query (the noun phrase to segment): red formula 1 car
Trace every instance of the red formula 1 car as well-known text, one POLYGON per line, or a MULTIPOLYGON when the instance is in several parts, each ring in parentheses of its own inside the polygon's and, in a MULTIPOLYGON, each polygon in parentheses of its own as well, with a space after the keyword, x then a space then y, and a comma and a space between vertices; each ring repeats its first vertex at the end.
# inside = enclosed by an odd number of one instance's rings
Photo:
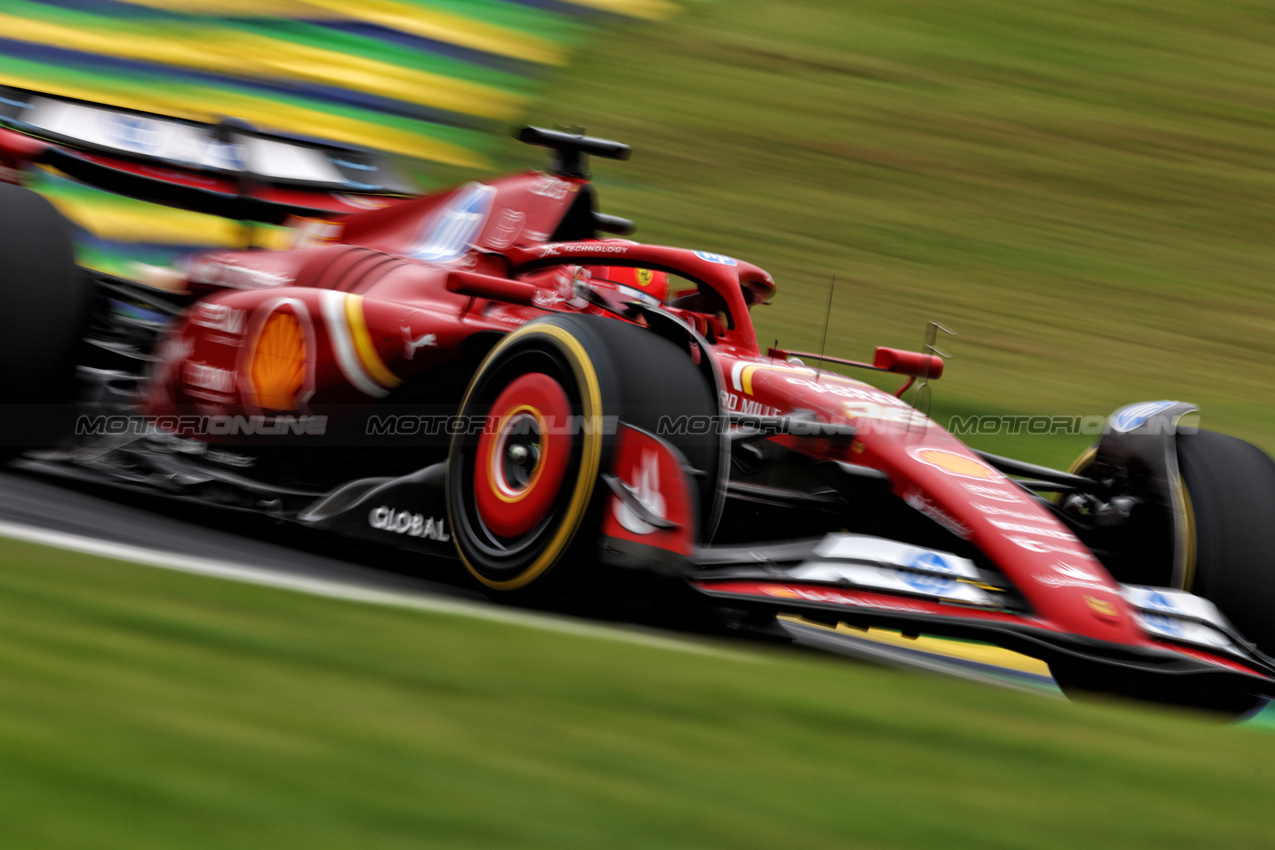
MULTIPOLYGON (((379 159, 315 144, 86 105, 28 96, 0 134, 0 156, 12 176, 39 162, 124 193, 237 218, 277 222, 298 214, 325 219, 301 229, 294 250, 205 251, 184 260, 180 295, 75 267, 64 219, 38 194, 0 185, 1 355, 6 374, 4 436, 28 465, 260 512, 316 529, 420 552, 432 569, 456 560, 492 593, 531 593, 595 571, 647 571, 697 593, 718 616, 763 629, 778 615, 984 640, 1045 660, 1065 689, 1097 690, 1243 713, 1275 693, 1275 622, 1270 619, 1275 463, 1248 443, 1190 427, 1190 405, 1155 401, 1118 410, 1100 441, 1070 474, 972 451, 896 394, 804 364, 800 354, 759 347, 749 312, 776 292, 767 272, 735 257, 600 236, 632 232, 629 222, 597 212, 584 157, 627 158, 628 148, 614 142, 527 127, 520 139, 554 150, 554 167, 413 198, 386 181, 379 159), (119 120, 127 133, 100 130, 119 120), (55 129, 39 118, 60 113, 55 129)), ((933 354, 879 349, 869 368, 924 382, 940 376, 944 362, 933 354)))

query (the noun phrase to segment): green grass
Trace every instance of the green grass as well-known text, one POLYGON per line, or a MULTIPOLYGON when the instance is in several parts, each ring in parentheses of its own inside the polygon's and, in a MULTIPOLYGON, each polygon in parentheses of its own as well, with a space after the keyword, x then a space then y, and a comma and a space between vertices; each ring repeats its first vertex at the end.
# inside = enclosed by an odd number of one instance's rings
POLYGON ((792 653, 758 650, 753 660, 699 655, 434 614, 359 605, 172 573, 7 542, 0 547, 0 831, 5 848, 155 848, 660 847, 1152 847, 1271 847, 1265 774, 1275 758, 1275 736, 1252 728, 1220 726, 1183 714, 1057 700, 792 653))
MULTIPOLYGON (((829 277, 838 276, 829 353, 864 358, 876 344, 918 347, 925 321, 939 319, 961 333, 947 347, 956 355, 935 396, 952 408, 1006 413, 1102 414, 1135 399, 1183 398, 1204 406, 1204 427, 1228 430, 1275 451, 1269 420, 1275 377, 1275 81, 1275 10, 1245 2, 1037 0, 1008 4, 986 0, 866 0, 859 2, 732 0, 697 4, 669 23, 635 26, 586 50, 534 110, 533 122, 574 121, 635 146, 631 163, 595 163, 605 210, 637 218, 640 238, 739 255, 770 269, 781 285, 775 305, 755 313, 761 339, 794 348, 818 346, 829 277)), ((1036 460, 1071 454, 1087 441, 1034 440, 1036 460)), ((988 449, 1023 448, 1018 441, 983 439, 988 449)))

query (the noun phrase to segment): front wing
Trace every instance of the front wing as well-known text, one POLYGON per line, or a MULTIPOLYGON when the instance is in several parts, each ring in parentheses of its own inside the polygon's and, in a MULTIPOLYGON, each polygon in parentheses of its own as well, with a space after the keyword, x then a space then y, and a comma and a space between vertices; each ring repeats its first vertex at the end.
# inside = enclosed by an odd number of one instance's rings
POLYGON ((1139 646, 1101 641, 1070 633, 1029 610, 1012 588, 993 585, 994 579, 964 559, 866 535, 830 534, 821 539, 764 546, 700 550, 697 559, 699 568, 687 576, 692 586, 721 605, 761 613, 798 615, 817 622, 894 629, 906 636, 927 634, 982 641, 1040 659, 1054 668, 1086 668, 1108 678, 1159 682, 1159 690, 1245 694, 1260 697, 1275 697, 1275 663, 1246 643, 1209 601, 1178 590, 1121 585, 1121 592, 1150 641, 1139 646))

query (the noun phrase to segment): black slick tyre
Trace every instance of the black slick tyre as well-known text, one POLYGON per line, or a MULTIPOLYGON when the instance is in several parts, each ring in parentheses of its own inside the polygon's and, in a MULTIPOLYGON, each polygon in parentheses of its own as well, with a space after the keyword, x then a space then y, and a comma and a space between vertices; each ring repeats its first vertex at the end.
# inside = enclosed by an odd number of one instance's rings
MULTIPOLYGON (((478 367, 462 401, 448 461, 447 500, 449 523, 461 558, 470 573, 490 591, 522 592, 590 565, 597 558, 600 508, 610 491, 598 477, 609 468, 617 421, 654 433, 662 417, 715 416, 719 410, 711 388, 683 349, 641 327, 610 318, 560 314, 531 322, 501 340, 478 367)), ((692 476, 702 525, 724 468, 719 434, 666 436, 696 473, 692 476)))
POLYGON ((1179 435, 1177 445, 1180 472, 1191 507, 1194 557, 1189 557, 1184 589, 1213 601, 1246 639, 1255 642, 1264 653, 1275 654, 1275 461, 1255 446, 1232 436, 1208 431, 1179 435))
MULTIPOLYGON (((1275 461, 1255 446, 1232 436, 1209 431, 1177 435, 1178 464, 1189 517, 1187 568, 1182 585, 1185 590, 1212 601, 1243 636, 1268 655, 1275 650, 1275 622, 1270 614, 1275 607, 1275 480, 1275 461)), ((1172 676, 1095 669, 1091 666, 1056 662, 1050 666, 1058 685, 1070 696, 1082 696, 1096 692, 1211 711, 1232 717, 1245 717, 1266 703, 1263 698, 1241 692, 1203 688, 1188 681, 1176 682, 1172 676)))
POLYGON ((0 338, 0 460, 6 460, 26 448, 48 444, 59 438, 73 419, 70 405, 74 395, 77 360, 90 317, 93 293, 91 283, 76 266, 70 224, 46 198, 24 188, 0 182, 0 338))

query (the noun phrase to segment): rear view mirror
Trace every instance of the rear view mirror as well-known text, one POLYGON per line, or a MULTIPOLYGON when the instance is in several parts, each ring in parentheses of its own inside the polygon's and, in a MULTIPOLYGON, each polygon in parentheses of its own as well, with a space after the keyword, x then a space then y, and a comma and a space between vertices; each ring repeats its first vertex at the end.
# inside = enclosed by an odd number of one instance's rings
POLYGON ((937 379, 943 375, 944 360, 939 356, 878 346, 875 352, 873 366, 877 369, 916 378, 937 379))

